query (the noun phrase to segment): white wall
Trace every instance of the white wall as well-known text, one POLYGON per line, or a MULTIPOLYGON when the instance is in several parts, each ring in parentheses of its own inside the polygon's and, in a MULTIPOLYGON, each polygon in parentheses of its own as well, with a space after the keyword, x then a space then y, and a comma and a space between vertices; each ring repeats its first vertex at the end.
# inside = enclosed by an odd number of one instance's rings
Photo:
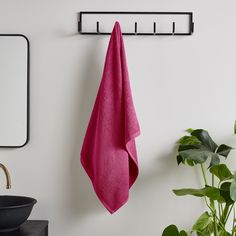
MULTIPOLYGON (((190 197, 176 198, 170 189, 192 185, 198 187, 201 180, 197 176, 197 171, 183 166, 177 168, 173 152, 175 141, 183 134, 183 130, 189 127, 208 129, 218 142, 223 141, 236 146, 236 140, 232 133, 233 122, 236 117, 236 109, 234 105, 236 98, 235 88, 236 84, 236 32, 235 28, 236 16, 235 12, 236 4, 234 0, 223 1, 219 0, 179 0, 151 0, 147 1, 107 0, 94 1, 90 0, 0 0, 0 33, 22 33, 27 35, 31 44, 31 138, 29 144, 21 149, 0 149, 0 161, 8 166, 12 176, 13 188, 9 191, 1 190, 1 194, 19 194, 33 196, 39 200, 30 218, 35 219, 50 219, 50 235, 55 236, 80 236, 160 235, 166 224, 175 223, 186 228, 190 227, 194 220, 204 209, 203 203, 190 197), (82 10, 147 11, 195 11, 195 34, 191 37, 125 37, 125 42, 130 76, 136 108, 143 134, 137 140, 140 165, 140 177, 132 189, 129 202, 117 213, 111 216, 101 205, 94 193, 89 180, 79 162, 79 154, 88 119, 90 115, 102 72, 108 37, 84 36, 77 35, 77 12, 82 10)), ((236 161, 231 161, 232 167, 236 169, 236 161)), ((4 185, 1 172, 1 186, 4 185)))

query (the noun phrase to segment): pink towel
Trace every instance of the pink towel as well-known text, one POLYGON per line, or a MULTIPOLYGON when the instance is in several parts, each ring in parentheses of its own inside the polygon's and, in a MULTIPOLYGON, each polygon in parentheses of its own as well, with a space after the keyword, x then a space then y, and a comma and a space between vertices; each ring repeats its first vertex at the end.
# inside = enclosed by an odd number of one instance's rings
POLYGON ((129 190, 135 181, 138 175, 138 165, 135 142, 135 138, 140 134, 140 130, 133 103, 128 75, 124 45, 120 25, 116 22, 112 32, 107 53, 102 79, 93 110, 84 140, 83 146, 81 152, 81 162, 84 168, 91 180, 95 191, 100 200, 110 213, 114 213, 118 209, 127 202, 129 195, 129 190))

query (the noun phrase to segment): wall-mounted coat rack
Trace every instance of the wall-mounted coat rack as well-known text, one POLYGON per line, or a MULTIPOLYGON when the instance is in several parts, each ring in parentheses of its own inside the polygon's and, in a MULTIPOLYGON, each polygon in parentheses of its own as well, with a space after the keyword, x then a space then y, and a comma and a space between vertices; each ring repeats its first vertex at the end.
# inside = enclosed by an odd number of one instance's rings
POLYGON ((138 22, 136 21, 133 22, 133 32, 123 32, 123 35, 132 35, 137 36, 135 35, 168 36, 188 36, 193 34, 194 30, 193 13, 191 12, 113 12, 93 11, 83 11, 79 13, 78 30, 79 34, 94 35, 108 35, 112 33, 110 32, 105 32, 100 30, 100 23, 102 23, 98 20, 93 20, 94 29, 92 31, 90 30, 84 30, 84 25, 83 25, 86 18, 85 17, 89 15, 111 15, 115 16, 120 15, 120 16, 125 15, 135 15, 142 16, 143 18, 148 15, 154 15, 156 20, 152 22, 152 32, 145 32, 139 31, 138 22), (187 31, 184 32, 176 31, 176 23, 175 21, 171 22, 171 28, 170 32, 163 32, 158 31, 159 22, 158 21, 158 16, 165 16, 163 15, 178 16, 186 16, 187 24, 187 31))

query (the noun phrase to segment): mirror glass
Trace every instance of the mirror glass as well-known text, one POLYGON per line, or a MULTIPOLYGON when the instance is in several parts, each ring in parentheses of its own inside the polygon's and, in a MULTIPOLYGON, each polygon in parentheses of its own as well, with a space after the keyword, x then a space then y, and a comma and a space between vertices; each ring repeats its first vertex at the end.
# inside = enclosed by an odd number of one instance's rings
POLYGON ((29 120, 29 50, 29 41, 24 35, 4 34, 0 34, 0 147, 22 147, 28 142, 29 134, 28 126, 29 120))

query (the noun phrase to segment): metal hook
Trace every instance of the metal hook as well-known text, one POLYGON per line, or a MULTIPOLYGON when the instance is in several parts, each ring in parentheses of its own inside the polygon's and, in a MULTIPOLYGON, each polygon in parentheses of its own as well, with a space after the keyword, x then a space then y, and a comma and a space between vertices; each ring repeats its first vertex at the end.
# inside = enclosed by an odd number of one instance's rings
POLYGON ((192 21, 191 26, 191 35, 194 31, 194 23, 192 21))
POLYGON ((156 22, 154 22, 153 25, 153 34, 156 35, 156 22))
POLYGON ((99 34, 100 33, 99 28, 99 21, 97 21, 97 34, 99 34))
POLYGON ((175 35, 175 22, 173 22, 172 29, 172 35, 175 35))
POLYGON ((81 25, 82 27, 81 21, 78 21, 78 32, 81 32, 81 27, 82 29, 81 25))
POLYGON ((135 22, 135 35, 137 35, 137 22, 135 22))

